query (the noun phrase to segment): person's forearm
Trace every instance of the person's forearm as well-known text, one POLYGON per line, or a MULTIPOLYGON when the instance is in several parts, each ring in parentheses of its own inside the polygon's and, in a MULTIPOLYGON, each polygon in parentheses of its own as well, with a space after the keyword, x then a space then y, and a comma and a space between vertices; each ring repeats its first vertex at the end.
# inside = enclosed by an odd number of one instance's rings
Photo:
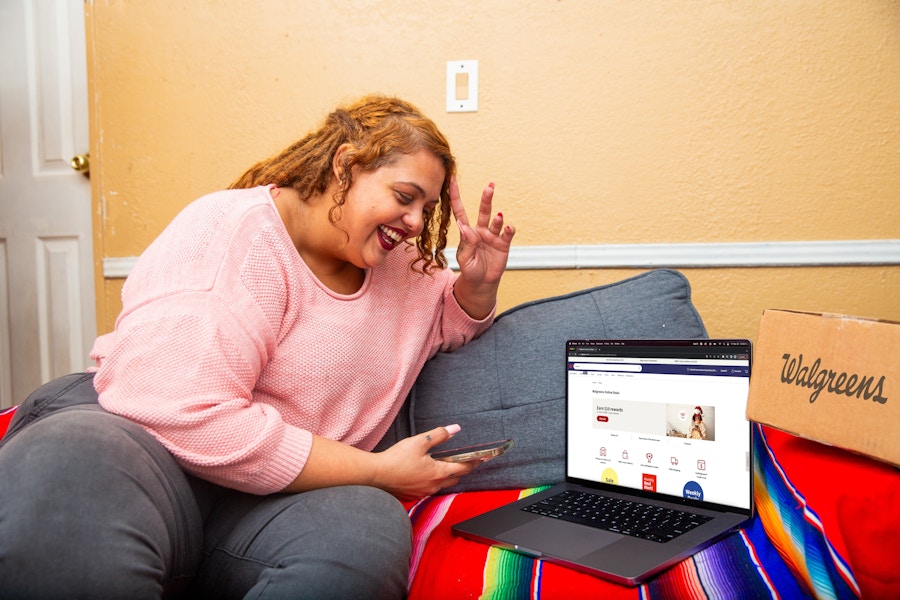
POLYGON ((497 295, 499 283, 476 286, 469 285, 463 277, 459 277, 454 284, 454 296, 459 305, 472 319, 480 321, 488 317, 495 308, 497 301, 497 295))
POLYGON ((373 454, 334 440, 314 435, 311 449, 304 468, 295 480, 285 488, 283 492, 301 492, 320 488, 344 485, 374 485, 377 468, 377 457, 373 454))
POLYGON ((303 470, 291 484, 284 488, 284 492, 302 492, 320 488, 347 485, 364 485, 379 488, 403 500, 415 499, 436 493, 441 489, 457 483, 460 476, 465 475, 478 465, 478 460, 467 463, 456 463, 434 460, 430 454, 431 448, 447 441, 459 430, 458 424, 445 427, 439 427, 401 440, 385 451, 374 453, 363 451, 342 443, 314 435, 312 447, 303 470))

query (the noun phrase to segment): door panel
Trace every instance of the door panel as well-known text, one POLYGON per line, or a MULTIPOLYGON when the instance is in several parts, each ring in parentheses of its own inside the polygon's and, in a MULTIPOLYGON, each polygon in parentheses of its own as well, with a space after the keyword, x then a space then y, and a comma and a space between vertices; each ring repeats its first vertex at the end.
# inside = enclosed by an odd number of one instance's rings
POLYGON ((40 383, 89 366, 88 352, 96 331, 95 318, 90 186, 88 178, 72 170, 68 163, 74 155, 88 151, 87 89, 83 4, 66 0, 4 0, 0 5, 0 408, 19 403, 40 383))

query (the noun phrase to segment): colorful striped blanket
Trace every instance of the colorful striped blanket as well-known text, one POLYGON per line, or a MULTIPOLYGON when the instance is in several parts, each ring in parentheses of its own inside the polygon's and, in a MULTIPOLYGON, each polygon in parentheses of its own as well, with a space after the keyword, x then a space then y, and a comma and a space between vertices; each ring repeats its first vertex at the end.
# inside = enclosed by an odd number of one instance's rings
MULTIPOLYGON (((716 543, 641 586, 624 587, 550 563, 457 537, 449 530, 452 524, 543 489, 473 492, 431 497, 407 505, 414 530, 414 556, 410 574, 410 599, 464 599, 543 600, 591 598, 649 599, 654 598, 879 598, 900 597, 900 547, 893 542, 900 533, 900 506, 885 507, 889 511, 872 515, 869 520, 890 533, 871 545, 846 542, 847 528, 841 524, 836 506, 846 504, 848 496, 835 496, 833 474, 860 479, 873 489, 890 490, 900 499, 900 474, 890 466, 756 425, 755 448, 755 492, 758 514, 745 529, 716 543), (792 479, 816 480, 815 472, 825 485, 812 486, 808 499, 792 479), (879 567, 871 568, 871 558, 876 557, 879 567), (863 573, 858 583, 857 571, 863 573)), ((864 517, 852 514, 854 521, 864 517)))
POLYGON ((531 489, 520 491, 468 492, 461 494, 427 498, 409 507, 414 529, 414 556, 410 577, 410 598, 431 600, 475 598, 512 600, 539 599, 617 598, 628 599, 663 598, 802 598, 807 596, 769 540, 758 518, 746 529, 721 541, 639 587, 624 587, 556 565, 454 536, 449 527, 456 522, 537 491, 531 489))

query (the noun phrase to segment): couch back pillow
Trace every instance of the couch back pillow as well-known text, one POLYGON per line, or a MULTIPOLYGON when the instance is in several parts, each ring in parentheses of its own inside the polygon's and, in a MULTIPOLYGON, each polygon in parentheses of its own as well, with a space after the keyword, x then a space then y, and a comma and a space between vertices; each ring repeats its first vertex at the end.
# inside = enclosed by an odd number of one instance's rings
POLYGON ((479 338, 453 352, 438 354, 426 363, 398 417, 377 449, 382 449, 404 437, 457 422, 463 428, 446 446, 462 446, 512 437, 516 444, 508 453, 481 466, 448 491, 518 488, 557 483, 564 479, 565 372, 564 346, 567 339, 640 339, 705 338, 708 333, 691 301, 689 281, 680 273, 670 269, 657 269, 611 284, 519 305, 497 316, 492 327, 479 338))

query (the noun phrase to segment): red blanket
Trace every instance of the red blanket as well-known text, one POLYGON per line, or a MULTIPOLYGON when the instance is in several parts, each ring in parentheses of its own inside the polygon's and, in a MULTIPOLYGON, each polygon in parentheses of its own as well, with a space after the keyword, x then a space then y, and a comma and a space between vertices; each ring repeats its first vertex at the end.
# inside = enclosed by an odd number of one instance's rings
POLYGON ((734 534, 668 570, 640 587, 624 587, 559 566, 453 536, 450 525, 514 500, 534 490, 476 492, 427 498, 407 505, 414 527, 414 557, 410 578, 410 595, 412 599, 499 598, 546 599, 597 598, 900 598, 900 546, 892 540, 900 539, 900 472, 889 465, 764 427, 757 427, 754 452, 756 461, 755 492, 758 515, 742 532, 734 534))
POLYGON ((529 598, 569 600, 575 598, 706 598, 710 597, 745 598, 776 597, 773 580, 782 579, 784 591, 780 597, 803 597, 802 593, 777 554, 773 552, 758 521, 746 531, 733 535, 680 564, 640 587, 621 586, 553 564, 457 537, 449 530, 452 524, 518 498, 535 490, 474 492, 428 498, 409 506, 414 529, 414 556, 410 578, 410 599, 529 598))
POLYGON ((0 411, 0 437, 1 439, 8 429, 9 424, 17 409, 17 407, 14 407, 0 411))

